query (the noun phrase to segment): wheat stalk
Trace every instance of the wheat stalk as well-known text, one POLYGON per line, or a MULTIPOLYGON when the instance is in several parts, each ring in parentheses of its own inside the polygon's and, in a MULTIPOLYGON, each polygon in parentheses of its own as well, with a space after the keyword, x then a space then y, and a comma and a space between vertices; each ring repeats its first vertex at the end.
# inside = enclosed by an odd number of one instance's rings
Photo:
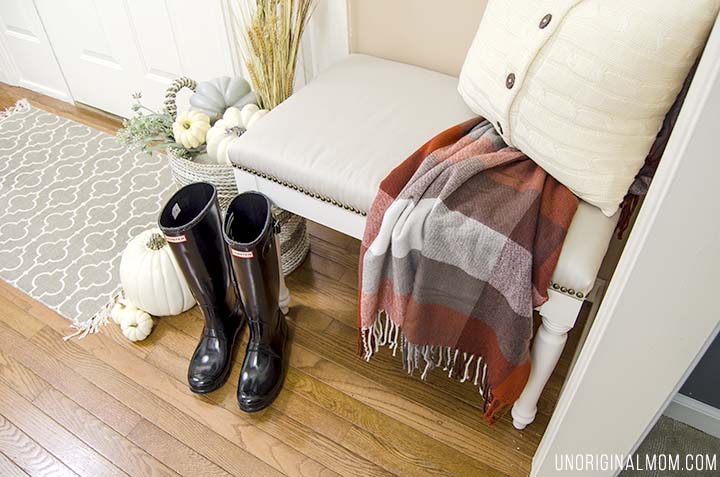
POLYGON ((294 81, 300 43, 308 21, 316 4, 316 0, 249 0, 252 5, 248 5, 247 0, 227 0, 232 29, 251 82, 258 96, 261 108, 272 109, 290 96, 293 91, 294 81))

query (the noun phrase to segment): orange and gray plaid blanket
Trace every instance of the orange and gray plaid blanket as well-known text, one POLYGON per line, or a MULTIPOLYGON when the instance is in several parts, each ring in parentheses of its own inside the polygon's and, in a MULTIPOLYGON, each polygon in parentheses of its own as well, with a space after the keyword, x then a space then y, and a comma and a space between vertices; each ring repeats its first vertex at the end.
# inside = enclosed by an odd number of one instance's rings
POLYGON ((419 370, 422 378, 439 367, 451 377, 474 383, 483 395, 486 421, 494 422, 517 400, 528 379, 530 368, 529 346, 533 331, 532 309, 548 300, 547 289, 569 226, 580 200, 516 148, 507 147, 488 121, 477 118, 444 131, 424 145, 385 178, 370 210, 362 243, 360 263, 360 349, 367 361, 382 345, 402 352, 404 366, 409 373, 419 370))

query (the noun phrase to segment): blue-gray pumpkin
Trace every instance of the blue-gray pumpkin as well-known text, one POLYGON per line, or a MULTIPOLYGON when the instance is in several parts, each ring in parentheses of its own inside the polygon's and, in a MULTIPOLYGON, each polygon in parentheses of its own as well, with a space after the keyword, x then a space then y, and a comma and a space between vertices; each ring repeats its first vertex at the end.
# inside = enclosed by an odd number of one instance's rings
POLYGON ((191 96, 189 101, 193 110, 204 112, 213 122, 221 117, 226 110, 230 107, 236 107, 241 108, 247 104, 256 103, 256 95, 251 90, 250 84, 241 77, 220 77, 211 80, 198 83, 195 93, 191 96))

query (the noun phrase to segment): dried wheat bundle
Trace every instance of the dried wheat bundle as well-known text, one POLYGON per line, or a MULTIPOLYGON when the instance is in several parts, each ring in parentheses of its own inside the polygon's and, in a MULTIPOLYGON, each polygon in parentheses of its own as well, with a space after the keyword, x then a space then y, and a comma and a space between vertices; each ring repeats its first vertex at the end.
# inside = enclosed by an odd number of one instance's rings
POLYGON ((228 10, 230 14, 231 26, 237 42, 242 60, 258 96, 261 108, 272 109, 292 94, 296 67, 301 38, 317 0, 250 0, 249 5, 247 0, 228 0, 228 10))

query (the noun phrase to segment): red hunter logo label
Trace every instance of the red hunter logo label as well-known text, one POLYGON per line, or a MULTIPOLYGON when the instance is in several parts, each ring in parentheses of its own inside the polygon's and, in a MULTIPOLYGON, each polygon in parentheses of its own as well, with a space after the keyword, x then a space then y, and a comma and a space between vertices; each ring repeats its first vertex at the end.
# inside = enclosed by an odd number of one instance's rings
POLYGON ((231 254, 236 257, 241 258, 246 258, 246 259, 250 258, 254 258, 254 254, 253 251, 241 251, 230 248, 231 254))
POLYGON ((170 243, 182 243, 187 241, 186 235, 182 234, 184 235, 174 236, 165 236, 166 241, 170 243))

